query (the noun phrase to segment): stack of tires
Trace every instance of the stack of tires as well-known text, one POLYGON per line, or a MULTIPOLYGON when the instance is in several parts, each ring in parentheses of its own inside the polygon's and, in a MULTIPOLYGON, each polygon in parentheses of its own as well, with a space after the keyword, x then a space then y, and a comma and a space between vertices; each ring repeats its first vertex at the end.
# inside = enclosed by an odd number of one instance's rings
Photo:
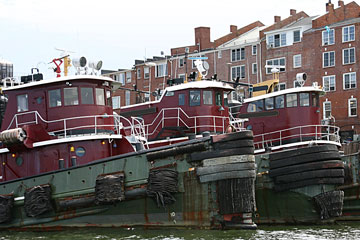
POLYGON ((199 167, 196 168, 196 173, 201 183, 208 183, 215 182, 217 185, 217 194, 219 211, 223 218, 223 226, 231 228, 235 227, 246 228, 255 228, 256 226, 252 220, 252 214, 255 208, 255 187, 256 167, 254 154, 253 135, 251 131, 245 131, 230 134, 218 135, 211 137, 211 149, 205 152, 200 152, 191 154, 191 161, 199 161, 199 167))
POLYGON ((339 185, 344 184, 344 165, 341 159, 341 157, 336 145, 323 145, 319 146, 314 146, 292 150, 284 151, 270 154, 269 157, 270 162, 269 165, 269 176, 273 178, 274 182, 274 187, 276 191, 284 191, 312 185, 324 184, 339 185))

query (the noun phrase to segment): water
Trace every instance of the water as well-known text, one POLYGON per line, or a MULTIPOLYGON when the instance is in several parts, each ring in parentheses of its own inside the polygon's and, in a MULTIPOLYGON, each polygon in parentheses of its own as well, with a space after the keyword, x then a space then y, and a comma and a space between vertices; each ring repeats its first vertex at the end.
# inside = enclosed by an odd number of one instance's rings
POLYGON ((95 228, 83 229, 77 229, 49 232, 18 232, 6 231, 0 232, 0 240, 48 240, 68 239, 81 240, 89 239, 100 240, 116 240, 120 239, 125 240, 186 240, 194 239, 199 240, 222 239, 229 240, 253 240, 257 239, 266 240, 311 239, 315 240, 344 239, 360 239, 360 222, 348 224, 320 226, 286 227, 284 226, 260 227, 256 230, 232 230, 228 231, 208 230, 154 230, 132 229, 99 229, 95 228))

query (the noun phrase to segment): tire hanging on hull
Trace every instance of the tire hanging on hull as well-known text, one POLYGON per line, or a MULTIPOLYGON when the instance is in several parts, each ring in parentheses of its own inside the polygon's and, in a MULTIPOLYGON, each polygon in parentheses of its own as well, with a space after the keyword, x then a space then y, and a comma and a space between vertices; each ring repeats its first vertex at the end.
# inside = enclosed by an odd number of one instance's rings
POLYGON ((158 207, 162 206, 164 207, 168 205, 172 204, 177 200, 170 194, 178 192, 178 172, 174 170, 170 169, 157 169, 155 170, 150 170, 149 174, 147 191, 147 195, 152 198, 157 202, 158 207))
POLYGON ((46 212, 53 210, 52 204, 51 201, 51 186, 47 184, 43 185, 35 186, 29 189, 26 189, 24 196, 25 196, 24 203, 25 211, 27 216, 30 217, 36 217, 46 212))
POLYGON ((12 195, 0 195, 0 223, 2 223, 10 221, 12 217, 12 210, 14 203, 14 196, 12 195))

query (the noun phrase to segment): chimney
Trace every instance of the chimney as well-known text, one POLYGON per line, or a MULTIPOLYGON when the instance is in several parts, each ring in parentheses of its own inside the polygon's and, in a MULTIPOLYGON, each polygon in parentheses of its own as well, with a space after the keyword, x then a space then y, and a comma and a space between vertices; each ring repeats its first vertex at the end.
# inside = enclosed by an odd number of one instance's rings
POLYGON ((236 33, 237 31, 237 26, 235 25, 230 25, 230 32, 232 33, 236 33))
POLYGON ((277 23, 281 21, 281 17, 279 16, 274 16, 274 22, 277 23))
POLYGON ((334 6, 331 2, 331 0, 328 1, 330 2, 326 3, 326 12, 329 12, 334 10, 334 6))
POLYGON ((290 9, 290 15, 292 16, 296 15, 296 10, 294 9, 290 9))
POLYGON ((344 1, 340 0, 338 2, 338 7, 344 7, 344 1))
POLYGON ((211 48, 210 33, 210 28, 208 27, 197 27, 199 28, 195 28, 195 43, 198 47, 198 51, 200 51, 204 49, 211 48))

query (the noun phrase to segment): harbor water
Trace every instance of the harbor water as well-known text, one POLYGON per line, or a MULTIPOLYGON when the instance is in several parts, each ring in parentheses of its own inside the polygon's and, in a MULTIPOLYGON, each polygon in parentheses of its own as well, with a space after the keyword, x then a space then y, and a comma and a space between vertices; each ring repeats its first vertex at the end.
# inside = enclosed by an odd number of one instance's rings
POLYGON ((24 232, 4 231, 0 232, 0 240, 25 240, 40 239, 44 240, 73 239, 80 240, 84 239, 105 240, 115 240, 119 239, 134 240, 188 240, 192 239, 201 240, 215 239, 238 240, 243 240, 264 239, 268 240, 295 239, 306 239, 327 240, 332 239, 336 240, 345 239, 360 239, 360 223, 342 223, 342 224, 319 226, 276 226, 260 227, 256 230, 232 230, 228 231, 210 230, 155 230, 133 229, 101 229, 97 228, 77 229, 72 229, 60 231, 42 232, 24 232))

